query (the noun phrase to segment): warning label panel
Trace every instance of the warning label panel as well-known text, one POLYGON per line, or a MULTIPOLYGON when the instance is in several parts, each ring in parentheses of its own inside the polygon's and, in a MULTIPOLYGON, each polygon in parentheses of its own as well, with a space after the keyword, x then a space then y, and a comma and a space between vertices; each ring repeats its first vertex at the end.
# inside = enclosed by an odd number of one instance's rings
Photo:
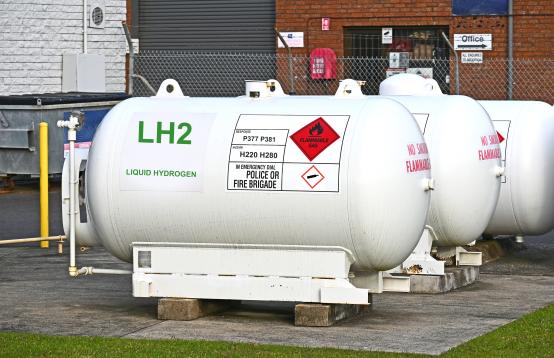
POLYGON ((297 115, 240 115, 234 132, 229 154, 227 190, 296 191, 339 192, 340 162, 344 136, 350 116, 332 115, 297 115))

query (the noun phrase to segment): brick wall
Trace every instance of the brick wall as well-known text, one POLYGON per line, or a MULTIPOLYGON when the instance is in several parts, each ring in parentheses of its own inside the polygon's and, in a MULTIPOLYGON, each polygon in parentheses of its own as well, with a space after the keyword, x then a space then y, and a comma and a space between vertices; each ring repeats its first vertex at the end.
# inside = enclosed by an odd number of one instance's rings
MULTIPOLYGON (((451 0, 355 0, 351 1, 293 0, 276 0, 276 26, 281 31, 303 31, 305 35, 305 48, 292 50, 297 54, 309 54, 310 50, 316 47, 332 47, 339 56, 343 55, 343 28, 357 26, 429 26, 444 25, 449 26, 451 38, 453 33, 493 33, 493 51, 485 51, 485 57, 507 57, 507 18, 502 16, 480 17, 451 17, 451 0), (331 31, 321 31, 321 17, 331 17, 331 31)), ((514 2, 514 54, 516 58, 554 58, 554 0, 521 0, 514 2)))
POLYGON ((516 16, 514 19, 514 56, 517 58, 554 58, 554 1, 550 0, 527 0, 523 1, 514 1, 514 13, 516 16))
MULTIPOLYGON (((300 0, 276 0, 276 27, 281 31, 303 31, 305 38, 305 47, 291 49, 295 55, 308 55, 314 47, 329 47, 335 50, 337 56, 344 56, 344 28, 349 27, 442 26, 448 26, 451 42, 455 33, 491 33, 493 40, 493 51, 483 51, 484 60, 495 59, 495 64, 487 67, 471 64, 461 65, 460 71, 462 75, 462 93, 481 98, 507 98, 507 66, 501 59, 507 59, 508 21, 506 16, 473 16, 463 17, 451 15, 451 0, 355 0, 346 2, 342 1, 300 0), (321 31, 321 17, 329 17, 331 21, 330 31, 321 31), (489 86, 483 87, 484 81, 489 86)), ((514 59, 554 59, 554 0, 521 0, 514 2, 514 59)), ((543 61, 542 69, 519 63, 515 66, 515 81, 514 95, 520 99, 532 98, 550 101, 554 100, 547 96, 543 98, 535 94, 540 91, 533 87, 541 86, 541 82, 552 76, 552 66, 543 61)), ((451 94, 454 90, 454 82, 451 82, 451 94)), ((280 53, 285 54, 286 49, 279 49, 280 53)), ((287 69, 278 68, 279 74, 287 69)), ((450 77, 454 77, 453 65, 450 77)))
MULTIPOLYGON (((82 20, 83 0, 0 0, 0 95, 26 93, 61 92, 62 76, 62 55, 68 53, 81 53, 83 49, 82 20)), ((88 28, 88 54, 104 54, 106 63, 106 91, 123 91, 125 87, 125 38, 120 22, 125 20, 126 8, 125 0, 105 0, 106 9, 105 20, 105 28, 101 29, 88 28)))

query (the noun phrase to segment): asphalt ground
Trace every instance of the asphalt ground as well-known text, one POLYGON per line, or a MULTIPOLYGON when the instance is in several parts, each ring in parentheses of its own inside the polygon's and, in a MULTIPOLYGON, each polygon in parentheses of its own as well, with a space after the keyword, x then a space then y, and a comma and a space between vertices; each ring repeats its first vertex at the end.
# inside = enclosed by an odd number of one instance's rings
MULTIPOLYGON (((38 248, 38 243, 19 246, 0 246, 0 331, 35 332, 58 335, 91 335, 139 338, 167 338, 221 340, 305 346, 437 354, 512 321, 530 312, 554 302, 554 233, 528 239, 525 250, 518 251, 482 267, 479 281, 467 287, 445 294, 410 294, 388 293, 373 296, 374 303, 371 310, 357 317, 327 328, 294 327, 293 304, 245 303, 221 314, 187 322, 156 320, 157 300, 132 298, 130 276, 102 275, 71 278, 67 275, 68 256, 56 254, 56 244, 47 250, 38 248)), ((39 232, 38 220, 39 216, 38 191, 33 186, 18 188, 14 193, 0 194, 0 240, 36 236, 39 232)), ((108 268, 130 269, 130 265, 119 261, 100 248, 94 248, 78 255, 78 264, 108 268)), ((50 195, 51 221, 51 235, 62 234, 59 187, 54 187, 50 195)))
MULTIPOLYGON (((38 183, 27 183, 23 184, 18 184, 14 192, 0 193, 0 240, 27 238, 40 236, 40 209, 39 190, 38 183)), ((63 229, 61 215, 61 191, 59 182, 55 182, 50 184, 49 197, 49 208, 50 218, 49 223, 51 235, 63 234, 63 229)))

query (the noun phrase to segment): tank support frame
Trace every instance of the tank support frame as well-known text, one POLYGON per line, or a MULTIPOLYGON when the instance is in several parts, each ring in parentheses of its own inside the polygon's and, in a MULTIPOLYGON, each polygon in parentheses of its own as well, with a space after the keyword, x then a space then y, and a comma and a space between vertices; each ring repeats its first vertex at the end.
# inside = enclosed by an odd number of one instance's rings
POLYGON ((286 245, 189 244, 181 243, 133 243, 133 296, 138 297, 164 297, 233 300, 251 300, 370 305, 371 301, 370 294, 383 292, 383 274, 375 272, 357 276, 358 280, 354 280, 354 274, 349 271, 355 260, 351 252, 341 247, 286 245))
MULTIPOLYGON (((424 231, 420 240, 410 256, 399 266, 389 271, 388 274, 426 275, 431 276, 445 276, 445 262, 439 259, 445 259, 454 258, 454 264, 458 267, 463 267, 472 266, 477 267, 482 265, 482 252, 468 251, 464 248, 459 246, 441 247, 433 248, 435 234, 432 227, 427 226, 424 231), (432 252, 438 259, 433 257, 432 252)), ((390 291, 394 291, 392 288, 390 291)))

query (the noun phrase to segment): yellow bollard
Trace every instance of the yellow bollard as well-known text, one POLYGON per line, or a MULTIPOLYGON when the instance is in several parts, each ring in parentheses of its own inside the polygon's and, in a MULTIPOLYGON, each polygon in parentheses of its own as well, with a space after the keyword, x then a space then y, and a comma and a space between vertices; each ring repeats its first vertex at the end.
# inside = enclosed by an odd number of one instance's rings
MULTIPOLYGON (((39 125, 40 149, 39 155, 40 159, 40 236, 44 238, 49 237, 49 214, 48 191, 48 173, 49 175, 48 166, 48 123, 42 121, 39 125)), ((40 248, 49 248, 49 241, 40 241, 40 248)))

